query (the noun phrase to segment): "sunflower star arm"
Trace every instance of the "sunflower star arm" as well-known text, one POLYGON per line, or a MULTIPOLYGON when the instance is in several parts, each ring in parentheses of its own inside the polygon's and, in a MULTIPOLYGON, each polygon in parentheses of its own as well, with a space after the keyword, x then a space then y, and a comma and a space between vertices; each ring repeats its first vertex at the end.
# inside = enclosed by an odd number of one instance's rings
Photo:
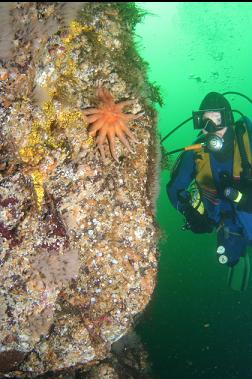
POLYGON ((94 114, 99 114, 103 111, 101 109, 97 108, 90 108, 88 109, 82 111, 82 112, 84 115, 85 116, 91 115, 94 114))
POLYGON ((100 129, 97 139, 97 145, 103 145, 105 141, 107 135, 108 129, 108 127, 104 126, 104 127, 100 129))
POLYGON ((123 115, 127 121, 134 120, 139 118, 143 116, 144 114, 142 111, 141 113, 135 114, 123 114, 123 115))
POLYGON ((100 118, 100 114, 95 114, 91 115, 85 116, 87 120, 88 123, 90 124, 96 121, 100 118))
POLYGON ((104 126, 104 120, 102 119, 101 119, 97 120, 97 121, 93 123, 89 129, 89 134, 93 137, 95 136, 96 132, 103 128, 104 126))
POLYGON ((114 103, 114 99, 110 92, 106 89, 106 88, 102 87, 97 90, 97 96, 99 99, 100 100, 104 103, 108 104, 112 104, 114 103))
POLYGON ((116 134, 119 139, 130 152, 133 153, 132 149, 131 148, 127 139, 122 131, 118 125, 116 128, 116 134))
POLYGON ((96 140, 96 145, 98 149, 99 150, 103 161, 105 160, 105 153, 103 144, 101 143, 99 137, 101 136, 98 136, 96 140))
POLYGON ((111 154, 114 159, 119 163, 118 157, 117 157, 115 149, 115 131, 113 130, 109 130, 108 133, 108 138, 111 154))
POLYGON ((120 123, 120 128, 122 131, 123 132, 130 138, 133 142, 138 143, 137 139, 135 137, 128 127, 123 123, 120 123))
POLYGON ((127 101, 123 101, 115 105, 117 111, 119 111, 119 112, 123 110, 123 108, 124 108, 129 105, 133 104, 136 102, 133 100, 125 100, 127 101))

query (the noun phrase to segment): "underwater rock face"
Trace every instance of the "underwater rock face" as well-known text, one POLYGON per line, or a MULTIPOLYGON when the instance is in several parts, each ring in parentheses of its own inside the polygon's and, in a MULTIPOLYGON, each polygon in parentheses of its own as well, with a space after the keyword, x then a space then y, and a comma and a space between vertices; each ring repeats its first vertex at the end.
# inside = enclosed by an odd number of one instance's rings
POLYGON ((157 228, 154 221, 159 155, 157 146, 155 113, 152 108, 143 68, 135 66, 138 57, 131 52, 132 32, 126 20, 127 11, 134 11, 127 4, 113 3, 75 3, 73 8, 67 3, 21 3, 1 4, 1 11, 8 23, 5 27, 9 32, 4 45, 0 43, 0 74, 1 100, 0 117, 0 261, 1 273, 0 296, 0 375, 8 377, 25 377, 76 367, 90 367, 108 356, 112 344, 126 334, 134 322, 134 318, 148 304, 155 285, 157 269, 157 228), (114 149, 118 162, 111 155, 111 144, 103 140, 104 156, 96 148, 82 110, 99 106, 97 88, 105 88, 113 97, 115 102, 133 100, 123 112, 134 115, 128 126, 138 142, 131 144, 132 154, 115 135, 114 149))
POLYGON ((149 362, 149 358, 139 337, 134 331, 130 331, 119 340, 112 344, 111 351, 108 355, 105 360, 90 368, 86 367, 76 370, 71 368, 60 372, 52 372, 41 375, 35 377, 38 379, 77 379, 75 378, 84 379, 96 379, 100 378, 113 379, 154 379, 151 366, 149 362))

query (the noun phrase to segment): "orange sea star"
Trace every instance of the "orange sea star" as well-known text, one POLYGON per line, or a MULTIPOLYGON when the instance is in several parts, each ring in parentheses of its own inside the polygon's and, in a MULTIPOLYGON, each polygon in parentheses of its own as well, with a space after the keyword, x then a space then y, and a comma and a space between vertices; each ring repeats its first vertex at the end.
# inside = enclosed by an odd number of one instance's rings
POLYGON ((134 100, 123 101, 115 104, 112 94, 105 88, 103 87, 98 89, 97 94, 98 99, 101 101, 101 105, 97 108, 91 108, 83 111, 84 116, 89 124, 90 124, 89 133, 92 137, 96 136, 96 144, 100 152, 103 160, 105 158, 104 143, 107 138, 108 140, 111 154, 118 163, 118 160, 115 150, 115 137, 117 136, 130 152, 132 152, 129 142, 126 136, 133 141, 137 142, 127 125, 129 121, 136 119, 142 116, 142 114, 127 114, 123 113, 123 109, 134 102, 134 100))

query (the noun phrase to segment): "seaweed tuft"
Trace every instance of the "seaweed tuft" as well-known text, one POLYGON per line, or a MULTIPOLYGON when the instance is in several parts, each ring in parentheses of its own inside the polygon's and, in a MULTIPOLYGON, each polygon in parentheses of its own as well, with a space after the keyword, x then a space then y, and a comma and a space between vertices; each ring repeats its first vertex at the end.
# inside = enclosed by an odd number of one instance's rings
POLYGON ((113 4, 118 8, 120 17, 121 17, 123 21, 128 27, 131 31, 134 31, 137 24, 142 22, 145 16, 150 14, 150 13, 144 10, 139 7, 133 2, 118 2, 113 4))

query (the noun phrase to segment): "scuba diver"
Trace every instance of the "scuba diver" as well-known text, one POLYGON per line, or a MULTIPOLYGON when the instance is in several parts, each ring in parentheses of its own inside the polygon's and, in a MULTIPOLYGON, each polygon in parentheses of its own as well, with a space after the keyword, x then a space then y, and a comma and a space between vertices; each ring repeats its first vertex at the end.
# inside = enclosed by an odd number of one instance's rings
POLYGON ((192 117, 179 126, 193 118, 194 128, 200 130, 196 143, 188 147, 170 152, 184 151, 178 158, 172 171, 170 180, 167 186, 167 193, 171 203, 185 218, 184 230, 190 230, 195 233, 211 233, 215 228, 217 233, 217 242, 216 255, 220 263, 228 266, 228 284, 234 289, 243 290, 247 287, 250 267, 248 255, 246 251, 247 245, 252 244, 252 172, 251 168, 252 122, 239 111, 232 111, 230 104, 222 94, 215 92, 209 92, 201 103, 198 111, 194 112, 192 117), (237 112, 242 116, 238 121, 234 121, 233 112, 237 112))

